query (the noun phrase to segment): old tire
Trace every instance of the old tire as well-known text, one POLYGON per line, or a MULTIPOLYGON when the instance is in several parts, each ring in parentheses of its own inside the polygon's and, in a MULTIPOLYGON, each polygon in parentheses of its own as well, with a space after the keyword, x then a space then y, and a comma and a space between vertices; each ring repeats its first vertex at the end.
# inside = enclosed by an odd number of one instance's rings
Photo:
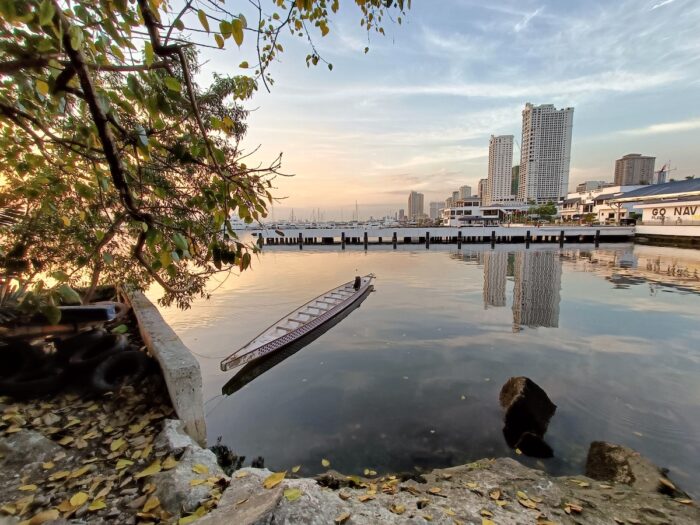
POLYGON ((85 344, 73 352, 68 359, 68 365, 71 370, 76 371, 86 371, 94 369, 108 357, 116 353, 120 353, 126 350, 129 344, 127 337, 121 334, 108 334, 103 332, 101 336, 96 338, 90 338, 86 337, 84 341, 85 344))
POLYGON ((28 370, 12 378, 0 380, 0 395, 7 395, 17 399, 28 399, 41 397, 55 393, 64 388, 67 382, 67 375, 65 369, 53 360, 45 359, 43 365, 32 370, 28 370))
POLYGON ((148 375, 152 368, 153 360, 143 352, 136 350, 129 350, 111 354, 98 364, 91 375, 91 384, 94 391, 98 393, 103 393, 116 390, 121 386, 125 384, 135 384, 148 375))
POLYGON ((72 356, 80 350, 95 345, 98 341, 107 336, 107 332, 99 328, 85 331, 75 335, 55 341, 56 352, 59 360, 67 364, 72 356))
POLYGON ((38 368, 42 368, 47 357, 41 348, 39 348, 23 341, 12 341, 0 346, 0 380, 9 380, 24 373, 38 368))

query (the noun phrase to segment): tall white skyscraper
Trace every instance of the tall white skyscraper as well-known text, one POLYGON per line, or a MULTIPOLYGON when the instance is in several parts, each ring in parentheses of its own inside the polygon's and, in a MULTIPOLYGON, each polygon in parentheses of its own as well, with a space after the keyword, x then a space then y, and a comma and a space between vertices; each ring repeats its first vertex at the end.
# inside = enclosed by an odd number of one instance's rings
POLYGON ((489 157, 487 183, 487 197, 485 204, 508 202, 513 201, 514 197, 511 191, 512 179, 512 171, 513 139, 513 135, 492 136, 489 143, 489 157))
POLYGON ((444 206, 444 202, 438 201, 434 201, 429 203, 429 215, 430 219, 438 219, 440 216, 440 211, 443 207, 444 206))
POLYGON ((571 143, 574 107, 557 109, 551 104, 537 106, 527 103, 522 113, 522 135, 518 195, 518 199, 524 202, 533 201, 537 203, 556 202, 567 194, 568 188, 571 143))
POLYGON ((415 191, 411 191, 409 195, 408 202, 408 216, 410 220, 419 219, 424 213, 424 195, 415 191))
POLYGON ((463 199, 467 199, 472 196, 471 187, 467 185, 464 185, 459 187, 459 198, 463 200, 463 199))

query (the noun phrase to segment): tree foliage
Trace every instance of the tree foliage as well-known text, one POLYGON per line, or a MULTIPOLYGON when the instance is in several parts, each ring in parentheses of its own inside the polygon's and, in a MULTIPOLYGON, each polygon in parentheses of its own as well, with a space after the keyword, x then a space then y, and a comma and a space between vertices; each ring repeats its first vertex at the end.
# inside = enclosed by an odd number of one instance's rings
MULTIPOLYGON (((230 225, 233 214, 250 223, 264 218, 274 197, 273 179, 280 174, 281 156, 266 165, 250 166, 238 146, 246 131, 244 104, 262 85, 269 89, 274 80, 269 69, 284 50, 282 40, 289 35, 308 39, 307 65, 329 64, 319 54, 313 41, 328 34, 332 15, 340 8, 339 0, 271 0, 264 6, 252 0, 253 21, 217 0, 112 0, 76 2, 53 0, 0 0, 0 208, 21 210, 19 221, 5 227, 0 240, 0 256, 6 273, 24 283, 48 274, 61 284, 89 286, 91 290, 101 282, 124 283, 143 289, 155 280, 166 290, 162 302, 187 307, 194 296, 205 295, 207 279, 216 272, 247 268, 259 247, 241 242, 230 225), (218 74, 208 87, 196 84, 200 51, 205 45, 235 55, 249 38, 254 40, 258 63, 239 62, 241 74, 218 74)), ((362 26, 369 32, 384 33, 383 20, 396 15, 398 23, 409 5, 401 0, 354 0, 362 26)))
POLYGON ((544 218, 551 219, 551 217, 557 214, 557 207, 551 200, 545 204, 531 206, 527 212, 531 215, 535 215, 544 218))

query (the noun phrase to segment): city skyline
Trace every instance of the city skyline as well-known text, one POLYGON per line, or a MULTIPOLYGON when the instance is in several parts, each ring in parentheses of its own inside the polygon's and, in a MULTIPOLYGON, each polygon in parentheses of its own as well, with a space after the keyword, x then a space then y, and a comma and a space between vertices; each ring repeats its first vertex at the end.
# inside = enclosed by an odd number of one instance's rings
MULTIPOLYGON (((693 104, 698 89, 700 37, 694 28, 700 23, 700 4, 679 0, 656 7, 658 1, 588 2, 505 2, 492 6, 469 0, 451 0, 437 4, 416 2, 402 25, 386 26, 387 37, 372 37, 365 55, 366 38, 352 10, 342 6, 328 36, 316 39, 319 51, 334 67, 332 72, 325 67, 305 68, 306 42, 287 40, 283 59, 271 69, 276 81, 269 95, 262 87, 250 103, 249 130, 242 146, 248 151, 262 145, 254 160, 264 162, 283 152, 283 171, 297 176, 277 179, 275 195, 286 199, 276 204, 278 217, 288 217, 292 207, 299 217, 311 216, 311 210, 321 205, 327 217, 350 217, 356 199, 360 203, 361 217, 382 215, 406 206, 405 197, 411 189, 424 193, 427 201, 440 200, 462 184, 477 188, 478 180, 487 176, 488 138, 491 134, 520 136, 521 110, 526 102, 576 108, 569 189, 586 180, 611 180, 616 159, 633 151, 655 156, 659 166, 671 159, 677 180, 700 172, 700 152, 693 146, 700 131, 700 108, 693 104)), ((221 54, 204 55, 203 81, 214 72, 237 73, 221 54)), ((241 59, 251 59, 254 51, 244 42, 241 59)))

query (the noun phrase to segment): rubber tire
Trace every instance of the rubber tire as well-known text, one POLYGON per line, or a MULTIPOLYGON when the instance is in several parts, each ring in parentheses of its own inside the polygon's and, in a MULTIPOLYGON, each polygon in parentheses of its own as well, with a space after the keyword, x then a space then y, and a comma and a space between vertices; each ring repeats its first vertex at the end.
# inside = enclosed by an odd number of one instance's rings
POLYGON ((91 375, 90 380, 93 390, 98 393, 104 393, 114 391, 121 387, 124 383, 135 384, 148 375, 152 367, 153 361, 148 355, 138 350, 128 350, 109 355, 95 368, 91 375))
POLYGON ((67 364, 71 356, 86 346, 91 346, 95 344, 102 338, 107 336, 107 332, 99 328, 88 330, 72 336, 55 341, 56 353, 59 360, 67 364))
POLYGON ((6 379, 0 380, 0 395, 7 395, 16 399, 30 399, 42 397, 57 392, 66 386, 68 378, 66 370, 53 360, 46 359, 41 367, 31 370, 10 379, 6 379))
POLYGON ((74 371, 88 371, 94 369, 108 357, 116 353, 120 353, 126 350, 129 345, 128 338, 122 334, 106 334, 102 337, 98 338, 90 344, 86 344, 81 348, 77 349, 68 359, 69 368, 74 371))
POLYGON ((0 346, 0 380, 10 380, 28 371, 34 370, 38 368, 42 368, 47 358, 47 356, 42 349, 23 341, 12 341, 7 344, 0 346))

